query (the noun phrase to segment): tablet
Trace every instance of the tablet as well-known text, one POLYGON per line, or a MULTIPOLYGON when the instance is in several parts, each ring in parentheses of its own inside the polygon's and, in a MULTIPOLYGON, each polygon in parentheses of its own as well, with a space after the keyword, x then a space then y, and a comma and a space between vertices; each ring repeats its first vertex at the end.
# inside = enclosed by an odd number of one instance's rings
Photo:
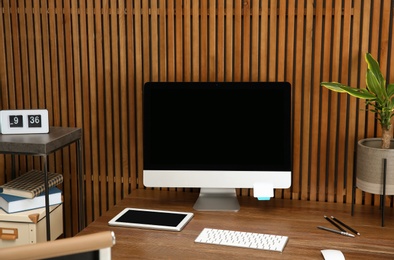
POLYGON ((193 217, 193 213, 185 212, 166 211, 160 210, 145 209, 135 208, 126 208, 108 222, 108 224, 112 226, 127 227, 133 227, 142 228, 163 230, 174 231, 181 231, 184 227, 191 219, 193 217))

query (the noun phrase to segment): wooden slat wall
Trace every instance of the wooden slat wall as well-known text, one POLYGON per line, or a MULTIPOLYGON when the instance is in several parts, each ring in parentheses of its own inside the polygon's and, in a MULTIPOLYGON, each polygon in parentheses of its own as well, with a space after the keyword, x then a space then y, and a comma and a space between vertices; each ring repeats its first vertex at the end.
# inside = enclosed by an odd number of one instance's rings
MULTIPOLYGON (((104 0, 100 1, 58 0, 0 0, 0 109, 23 109, 48 108, 50 116, 50 124, 56 126, 77 126, 83 129, 84 168, 86 191, 86 219, 88 224, 135 189, 142 188, 142 126, 141 101, 143 84, 148 81, 289 81, 293 88, 293 183, 290 189, 277 191, 276 196, 282 198, 350 203, 355 145, 358 139, 381 134, 372 114, 364 112, 364 103, 348 96, 329 92, 318 85, 322 81, 339 81, 354 86, 364 87, 365 63, 363 57, 366 52, 371 52, 379 61, 388 82, 394 82, 391 66, 394 62, 393 45, 393 3, 389 0, 299 0, 295 1, 277 0, 228 0, 218 1, 196 0, 104 0)), ((76 220, 78 215, 76 181, 75 145, 51 155, 50 170, 64 173, 65 236, 71 236, 77 232, 76 220)), ((18 174, 42 165, 39 158, 16 156, 18 174)), ((11 155, 2 155, 0 159, 1 170, 0 184, 11 178, 11 155)), ((379 205, 380 197, 357 190, 357 203, 379 205)), ((387 196, 386 201, 393 207, 393 196, 387 196)))

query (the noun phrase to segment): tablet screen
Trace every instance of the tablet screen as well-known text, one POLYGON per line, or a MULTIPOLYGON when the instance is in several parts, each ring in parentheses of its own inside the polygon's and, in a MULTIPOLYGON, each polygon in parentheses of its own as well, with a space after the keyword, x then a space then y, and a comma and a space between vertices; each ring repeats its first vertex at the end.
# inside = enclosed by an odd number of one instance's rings
POLYGON ((126 208, 107 223, 114 226, 135 227, 146 228, 168 230, 179 231, 189 222, 193 215, 193 213, 168 211, 153 210, 132 208, 126 208))

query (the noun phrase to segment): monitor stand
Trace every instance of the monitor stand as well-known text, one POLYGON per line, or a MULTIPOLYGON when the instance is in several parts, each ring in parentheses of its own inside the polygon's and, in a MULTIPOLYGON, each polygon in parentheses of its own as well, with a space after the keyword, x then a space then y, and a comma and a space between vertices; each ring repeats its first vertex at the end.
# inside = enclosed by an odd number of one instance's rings
POLYGON ((193 208, 199 211, 239 211, 240 207, 237 197, 235 188, 201 188, 199 196, 193 208))

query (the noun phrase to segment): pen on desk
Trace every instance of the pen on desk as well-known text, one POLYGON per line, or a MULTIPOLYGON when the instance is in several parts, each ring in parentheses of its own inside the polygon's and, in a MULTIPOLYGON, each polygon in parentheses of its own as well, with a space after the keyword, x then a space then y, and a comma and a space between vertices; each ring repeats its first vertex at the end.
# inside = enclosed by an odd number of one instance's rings
POLYGON ((346 230, 336 223, 331 219, 326 216, 323 217, 333 225, 339 229, 344 232, 348 232, 346 230))
POLYGON ((360 233, 355 230, 342 222, 333 216, 331 216, 332 219, 345 227, 354 233, 358 235, 360 235, 360 233))
POLYGON ((346 236, 353 237, 353 238, 356 237, 352 234, 345 232, 329 228, 321 226, 318 226, 317 228, 327 231, 335 233, 346 236))

